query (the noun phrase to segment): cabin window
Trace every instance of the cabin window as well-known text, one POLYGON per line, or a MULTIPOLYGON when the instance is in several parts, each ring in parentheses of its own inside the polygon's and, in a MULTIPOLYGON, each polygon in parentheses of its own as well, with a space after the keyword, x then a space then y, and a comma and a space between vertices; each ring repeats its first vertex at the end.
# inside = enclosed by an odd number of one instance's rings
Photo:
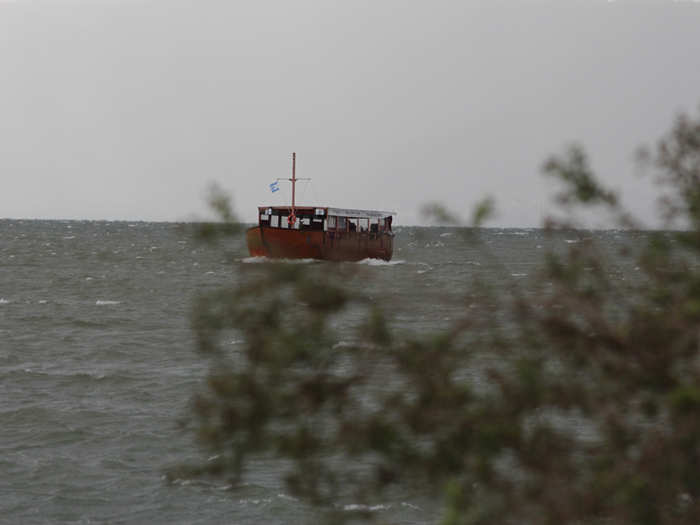
POLYGON ((289 216, 283 215, 281 216, 280 217, 280 227, 286 229, 288 229, 289 228, 288 217, 289 216))
POLYGON ((311 230, 315 231, 319 231, 323 229, 323 219, 317 219, 312 216, 303 216, 299 218, 300 226, 301 230, 309 231, 311 230))
POLYGON ((367 232, 369 229, 369 218, 359 218, 358 221, 359 231, 363 232, 367 232))
POLYGON ((279 227, 279 216, 275 215, 272 215, 271 218, 271 227, 279 227))
POLYGON ((346 231, 347 227, 347 222, 346 217, 338 217, 337 220, 337 230, 342 231, 346 231))
POLYGON ((266 221, 269 220, 269 216, 265 214, 261 214, 260 216, 260 220, 262 221, 266 221))
POLYGON ((336 228, 337 222, 337 218, 334 216, 329 216, 327 220, 327 230, 333 230, 336 228))

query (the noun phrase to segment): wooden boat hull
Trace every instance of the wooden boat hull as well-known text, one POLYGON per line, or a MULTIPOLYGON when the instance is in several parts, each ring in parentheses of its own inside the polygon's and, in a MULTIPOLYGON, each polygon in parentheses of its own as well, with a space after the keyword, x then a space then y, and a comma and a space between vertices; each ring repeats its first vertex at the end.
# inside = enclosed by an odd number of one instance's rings
POLYGON ((291 229, 283 229, 257 226, 249 229, 246 235, 249 252, 251 256, 262 256, 276 258, 288 258, 292 259, 305 258, 339 261, 356 261, 371 258, 390 260, 393 254, 393 233, 307 231, 291 229))

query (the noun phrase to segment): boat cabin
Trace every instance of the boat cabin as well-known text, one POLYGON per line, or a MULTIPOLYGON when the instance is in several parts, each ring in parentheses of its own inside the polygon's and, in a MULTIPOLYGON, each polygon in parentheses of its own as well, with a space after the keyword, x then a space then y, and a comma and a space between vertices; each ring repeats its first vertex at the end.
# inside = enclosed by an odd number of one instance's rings
POLYGON ((376 233, 391 232, 392 217, 396 213, 382 211, 332 208, 328 207, 300 207, 296 206, 293 213, 291 207, 259 207, 259 227, 290 229, 305 231, 319 231, 340 233, 345 232, 376 233))

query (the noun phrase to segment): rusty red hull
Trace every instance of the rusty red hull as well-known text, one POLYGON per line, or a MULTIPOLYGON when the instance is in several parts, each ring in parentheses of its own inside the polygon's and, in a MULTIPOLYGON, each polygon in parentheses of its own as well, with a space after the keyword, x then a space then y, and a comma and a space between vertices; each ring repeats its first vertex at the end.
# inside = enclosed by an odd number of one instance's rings
POLYGON ((390 260, 393 254, 393 234, 389 233, 309 231, 263 227, 258 226, 248 229, 247 234, 247 242, 250 256, 263 256, 275 258, 308 258, 338 261, 356 261, 371 258, 390 260))

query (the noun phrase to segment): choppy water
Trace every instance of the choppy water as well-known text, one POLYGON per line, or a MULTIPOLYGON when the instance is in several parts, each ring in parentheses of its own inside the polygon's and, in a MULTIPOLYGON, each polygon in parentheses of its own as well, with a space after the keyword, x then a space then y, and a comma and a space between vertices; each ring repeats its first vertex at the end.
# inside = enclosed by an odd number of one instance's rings
MULTIPOLYGON (((286 494, 272 465, 259 464, 248 484, 232 489, 221 483, 166 483, 162 474, 167 467, 201 456, 190 436, 179 430, 176 424, 207 371, 207 364, 196 354, 188 320, 193 296, 240 278, 237 269, 252 262, 239 239, 217 247, 195 242, 183 226, 155 223, 2 220, 0 228, 0 523, 285 523, 312 522, 315 516, 308 507, 286 494)), ((458 317, 468 303, 467 290, 474 277, 497 287, 518 280, 532 278, 545 250, 561 250, 581 240, 583 233, 561 233, 551 238, 539 230, 486 230, 481 245, 469 244, 455 229, 398 228, 393 262, 361 261, 372 294, 390 299, 392 323, 399 329, 433 332, 458 317)), ((401 496, 379 505, 375 510, 391 523, 432 523, 439 519, 434 507, 413 496, 401 496)), ((613 254, 622 243, 636 243, 644 233, 590 232, 613 254)), ((614 260, 613 269, 621 280, 633 275, 636 269, 625 260, 614 260)))

